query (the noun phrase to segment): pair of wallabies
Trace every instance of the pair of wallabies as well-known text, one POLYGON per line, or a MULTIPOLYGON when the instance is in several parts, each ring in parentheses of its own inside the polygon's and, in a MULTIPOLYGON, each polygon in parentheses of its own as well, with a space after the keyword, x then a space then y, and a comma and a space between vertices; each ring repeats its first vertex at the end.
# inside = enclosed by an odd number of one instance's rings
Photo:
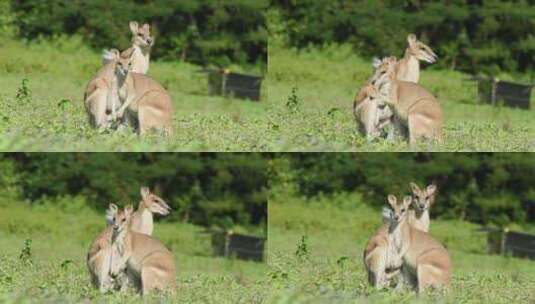
POLYGON ((86 261, 92 284, 103 293, 113 290, 125 290, 132 286, 143 295, 155 290, 175 292, 176 269, 173 254, 159 241, 151 236, 153 231, 153 214, 168 215, 171 209, 164 200, 154 194, 146 187, 141 187, 141 199, 138 208, 135 212, 131 205, 120 211, 116 205, 110 204, 106 217, 108 226, 91 244, 86 261))
POLYGON ((155 42, 150 33, 150 27, 147 23, 140 27, 137 22, 133 21, 129 24, 132 35, 132 47, 120 53, 115 49, 105 52, 103 58, 103 65, 86 87, 84 101, 90 124, 95 128, 104 129, 111 128, 117 121, 120 125, 133 126, 140 136, 153 129, 159 130, 170 136, 172 129, 173 108, 171 96, 158 82, 147 76, 150 60, 150 51, 155 42))
POLYGON ((436 186, 432 184, 421 190, 416 184, 411 183, 412 196, 406 196, 401 202, 393 195, 388 195, 388 201, 390 208, 385 207, 383 211, 383 219, 385 223, 368 241, 365 248, 363 257, 368 276, 369 283, 379 289, 390 287, 395 283, 396 288, 408 286, 420 292, 430 287, 437 288, 446 288, 450 285, 451 267, 451 261, 447 250, 428 233, 430 224, 429 209, 434 202, 436 193, 436 186))
POLYGON ((365 136, 370 141, 387 133, 387 138, 392 139, 398 135, 408 138, 411 145, 422 139, 440 141, 442 136, 443 113, 440 105, 435 97, 418 83, 420 74, 420 61, 433 63, 437 60, 437 56, 432 49, 417 39, 413 33, 407 37, 408 47, 405 52, 404 58, 397 60, 394 56, 381 59, 375 59, 373 65, 375 69, 375 73, 359 91, 354 99, 353 110, 359 132, 365 136))

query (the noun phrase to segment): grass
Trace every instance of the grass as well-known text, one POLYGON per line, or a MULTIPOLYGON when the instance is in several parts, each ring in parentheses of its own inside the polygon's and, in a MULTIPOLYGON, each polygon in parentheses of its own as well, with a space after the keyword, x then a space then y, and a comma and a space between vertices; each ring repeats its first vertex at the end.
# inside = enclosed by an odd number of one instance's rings
MULTIPOLYGON (((172 96, 176 112, 174 121, 175 135, 170 138, 162 138, 156 135, 140 138, 131 130, 101 134, 89 126, 83 104, 84 87, 101 65, 100 54, 86 47, 78 37, 60 37, 54 40, 25 43, 4 38, 0 52, 0 145, 0 150, 22 151, 243 151, 267 149, 258 130, 268 125, 265 116, 267 106, 265 102, 253 102, 208 95, 207 74, 199 72, 202 67, 183 62, 152 62, 148 74, 166 87, 172 96), (23 91, 27 94, 18 94, 23 91)), ((256 68, 234 66, 230 69, 253 74, 262 74, 256 68)), ((267 94, 265 86, 262 94, 267 94)))
MULTIPOLYGON (((494 107, 477 103, 477 84, 469 80, 469 75, 454 71, 436 70, 425 67, 421 74, 421 84, 437 97, 443 108, 446 123, 444 130, 445 140, 443 144, 428 145, 424 144, 414 147, 400 141, 392 143, 382 140, 369 144, 364 137, 357 133, 352 111, 353 98, 358 89, 372 73, 371 62, 355 55, 353 50, 348 46, 326 46, 322 50, 312 49, 299 51, 278 47, 270 44, 269 55, 269 71, 267 82, 269 90, 269 101, 277 115, 270 117, 270 125, 275 126, 278 132, 276 150, 297 151, 494 151, 535 151, 535 126, 532 121, 535 100, 532 95, 532 111, 502 107, 494 107)), ((525 76, 520 76, 522 82, 526 82, 525 76)))
POLYGON ((502 256, 486 254, 486 236, 477 230, 478 226, 471 223, 452 220, 434 220, 431 224, 431 234, 448 248, 453 262, 452 287, 447 295, 438 292, 429 292, 419 296, 408 290, 398 292, 390 290, 378 291, 368 285, 364 267, 362 261, 362 252, 367 240, 381 224, 379 210, 375 210, 362 203, 361 196, 356 193, 342 195, 332 198, 309 200, 299 197, 284 195, 273 195, 269 205, 269 229, 268 236, 271 292, 267 303, 424 303, 527 303, 535 298, 535 266, 533 261, 502 256))
MULTIPOLYGON (((263 98, 260 103, 208 95, 206 74, 199 72, 200 67, 185 62, 153 62, 148 74, 168 88, 175 106, 174 134, 170 139, 154 135, 140 138, 130 130, 101 133, 89 126, 83 105, 83 92, 88 81, 100 66, 100 54, 86 47, 79 38, 60 37, 54 40, 26 43, 3 38, 0 56, 0 150, 9 151, 408 151, 412 150, 435 151, 535 151, 535 127, 532 122, 533 110, 529 111, 477 104, 476 83, 466 80, 469 76, 458 72, 427 69, 422 72, 420 83, 438 97, 445 111, 445 142, 441 145, 422 145, 414 147, 400 141, 394 143, 381 140, 370 144, 357 132, 351 110, 353 95, 371 73, 370 63, 354 54, 348 46, 335 46, 298 52, 270 45, 269 53, 268 74, 263 84, 263 98)), ((261 74, 255 68, 231 67, 236 70, 254 74, 261 74)))
POLYGON ((18 201, 0 205, 0 295, 0 303, 46 303, 69 302, 121 303, 154 302, 197 303, 260 303, 266 295, 263 285, 267 268, 266 264, 215 257, 211 256, 210 238, 201 227, 183 223, 172 223, 160 222, 155 224, 154 236, 161 240, 174 254, 177 267, 177 288, 175 297, 169 298, 159 294, 142 298, 132 290, 125 294, 113 293, 102 295, 91 285, 85 263, 85 257, 90 244, 94 238, 104 227, 104 215, 85 208, 77 210, 62 210, 49 207, 30 207, 27 203, 18 201), (25 245, 26 240, 31 240, 31 244, 25 245))

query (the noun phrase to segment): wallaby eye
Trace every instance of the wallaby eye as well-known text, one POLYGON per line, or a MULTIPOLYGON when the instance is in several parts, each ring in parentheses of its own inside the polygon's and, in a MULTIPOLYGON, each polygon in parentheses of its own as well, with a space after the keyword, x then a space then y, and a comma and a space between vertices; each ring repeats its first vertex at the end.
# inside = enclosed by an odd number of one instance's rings
POLYGON ((141 37, 144 35, 142 33, 138 33, 138 36, 141 37))
POLYGON ((402 208, 401 211, 403 214, 405 212, 405 208, 402 208))

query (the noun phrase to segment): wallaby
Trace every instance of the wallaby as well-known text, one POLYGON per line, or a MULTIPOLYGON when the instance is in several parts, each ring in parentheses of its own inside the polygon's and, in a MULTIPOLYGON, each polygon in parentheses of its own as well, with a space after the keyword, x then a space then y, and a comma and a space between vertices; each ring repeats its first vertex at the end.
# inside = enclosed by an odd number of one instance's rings
POLYGON ((374 86, 378 89, 381 97, 393 110, 396 127, 404 134, 408 132, 409 141, 411 145, 416 143, 420 139, 425 138, 425 139, 441 141, 442 133, 443 115, 441 106, 433 95, 425 89, 417 84, 410 82, 400 81, 395 79, 394 66, 395 62, 390 60, 384 62, 377 70, 377 76, 373 82, 374 86))
POLYGON ((430 47, 418 40, 414 34, 409 34, 407 38, 408 47, 405 51, 404 57, 398 61, 396 68, 396 79, 398 80, 416 83, 418 83, 419 79, 420 69, 420 60, 425 61, 429 63, 433 63, 437 61, 437 56, 430 47))
MULTIPOLYGON (((119 106, 118 101, 118 96, 113 96, 113 94, 117 94, 116 85, 114 84, 116 59, 110 61, 102 67, 99 70, 89 82, 86 87, 84 94, 84 103, 90 124, 96 128, 105 129, 110 127, 112 122, 111 119, 116 110, 119 106)), ((119 58, 119 50, 113 49, 109 51, 115 58, 119 58)))
MULTIPOLYGON (((100 233, 92 243, 87 255, 87 265, 90 275, 92 284, 102 292, 106 292, 111 289, 124 288, 124 282, 116 282, 109 276, 111 249, 111 240, 112 232, 111 223, 118 210, 116 204, 110 204, 106 217, 108 226, 104 231, 100 233)), ((142 199, 139 203, 138 210, 132 215, 132 229, 137 232, 151 235, 153 230, 153 212, 164 216, 168 214, 171 209, 164 200, 149 191, 148 187, 142 187, 140 191, 142 199)))
POLYGON ((124 114, 127 123, 134 125, 140 135, 144 134, 151 129, 163 130, 166 135, 171 135, 172 131, 173 106, 171 98, 167 91, 158 83, 151 78, 145 75, 131 72, 133 51, 122 54, 114 59, 117 63, 115 66, 115 80, 118 94, 112 94, 112 96, 117 96, 121 105, 117 112, 117 116, 113 119, 123 118, 124 114))
POLYGON ((130 225, 133 210, 132 206, 128 206, 121 212, 117 213, 113 220, 112 251, 110 275, 115 278, 126 270, 129 281, 133 283, 139 293, 144 295, 154 290, 167 291, 174 293, 176 277, 176 269, 173 254, 160 242, 156 239, 144 234, 138 233, 132 230, 130 225), (117 251, 118 255, 114 255, 117 251))
POLYGON ((380 136, 384 128, 390 121, 393 114, 390 108, 386 104, 386 103, 377 97, 378 93, 374 86, 369 83, 361 88, 355 97, 353 105, 353 112, 357 125, 357 129, 370 141, 380 136))
MULTIPOLYGON (((392 208, 397 211, 397 215, 392 215, 392 210, 388 207, 383 208, 383 218, 384 224, 369 240, 364 251, 364 264, 367 270, 369 283, 379 289, 390 286, 393 278, 399 275, 402 265, 402 243, 401 232, 399 222, 399 216, 409 211, 408 206, 397 206, 394 195, 388 195, 388 202, 392 208)), ((398 278, 398 288, 401 282, 398 278)))
POLYGON ((436 192, 436 184, 431 184, 422 190, 415 183, 411 182, 410 185, 412 191, 413 197, 413 209, 410 210, 409 217, 409 222, 413 227, 421 230, 425 232, 429 231, 430 220, 429 211, 435 200, 436 192))
MULTIPOLYGON (((150 25, 146 23, 140 27, 136 21, 130 21, 129 25, 132 35, 132 47, 122 52, 125 54, 131 52, 132 52, 132 65, 131 72, 145 74, 148 72, 150 61, 150 51, 155 42, 154 38, 150 33, 150 25)), ((116 58, 116 55, 112 52, 108 51, 104 51, 103 58, 103 63, 106 64, 116 58)))
POLYGON ((412 202, 412 198, 408 196, 398 203, 395 196, 389 195, 389 203, 393 207, 389 216, 392 222, 396 222, 400 230, 401 244, 398 251, 402 257, 401 280, 402 284, 407 284, 420 292, 429 287, 442 288, 447 288, 450 283, 451 261, 447 250, 427 233, 411 226, 409 223, 407 211, 412 202))
MULTIPOLYGON (((402 59, 398 61, 393 57, 383 59, 391 60, 392 58, 396 61, 394 68, 395 77, 397 80, 418 83, 420 71, 420 60, 430 63, 436 62, 437 56, 430 47, 418 40, 414 34, 409 34, 407 38, 408 46, 402 59)), ((361 115, 355 117, 357 121, 359 131, 369 138, 368 134, 359 122, 359 120, 370 121, 376 120, 373 116, 376 112, 377 104, 372 103, 368 104, 363 104, 361 107, 361 115)), ((355 103, 365 99, 362 96, 362 92, 367 85, 364 85, 356 96, 355 103)), ((389 128, 388 136, 389 140, 393 138, 396 126, 389 128)), ((376 58, 374 58, 372 65, 376 68, 381 65, 382 61, 376 58)), ((383 128, 387 127, 392 120, 392 118, 389 120, 385 118, 381 124, 383 128)), ((377 75, 376 73, 367 83, 373 82, 377 75)), ((376 128, 372 128, 368 127, 370 129, 374 132, 376 128)))

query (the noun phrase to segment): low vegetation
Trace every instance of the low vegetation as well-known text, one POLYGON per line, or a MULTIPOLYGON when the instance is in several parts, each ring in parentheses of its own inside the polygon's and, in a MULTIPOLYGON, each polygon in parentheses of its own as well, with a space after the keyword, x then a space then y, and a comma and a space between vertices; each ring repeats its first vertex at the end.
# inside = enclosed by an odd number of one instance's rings
POLYGON ((77 208, 61 209, 45 205, 30 207, 23 200, 0 204, 0 286, 0 302, 6 303, 81 302, 87 301, 105 303, 169 302, 180 303, 261 303, 266 296, 265 277, 267 266, 263 263, 247 262, 238 260, 213 257, 210 245, 210 237, 202 227, 188 224, 159 222, 155 224, 154 236, 162 241, 174 254, 177 267, 177 289, 175 298, 168 298, 164 295, 156 294, 143 299, 132 291, 123 294, 117 293, 101 294, 91 286, 85 263, 85 257, 91 241, 105 226, 104 215, 97 213, 82 205, 77 208))
POLYGON ((381 224, 380 210, 371 208, 364 204, 362 198, 358 193, 337 195, 309 200, 277 191, 272 194, 269 207, 269 260, 270 267, 269 278, 272 289, 267 303, 430 303, 527 303, 535 297, 535 269, 533 261, 504 256, 490 255, 486 254, 486 235, 478 230, 477 225, 457 220, 436 220, 431 222, 430 233, 447 247, 452 258, 453 268, 451 290, 446 294, 436 291, 430 291, 418 296, 411 291, 376 290, 369 285, 362 260, 362 253, 367 240, 381 224))
MULTIPOLYGON (((535 151, 535 128, 532 121, 534 103, 532 98, 532 110, 514 109, 500 106, 496 107, 479 103, 477 95, 477 83, 470 79, 470 75, 448 70, 435 70, 433 66, 424 69, 421 73, 420 84, 436 96, 443 108, 445 121, 443 144, 422 144, 412 147, 402 141, 391 142, 380 140, 370 143, 362 135, 358 134, 352 111, 353 99, 357 91, 372 73, 371 61, 357 56, 349 45, 335 45, 297 50, 280 47, 275 44, 269 50, 268 98, 274 113, 268 117, 274 145, 269 146, 276 150, 305 151, 511 151, 535 151)), ((503 74, 500 79, 515 79, 525 83, 528 76, 514 76, 503 74)), ((402 56, 402 49, 398 53, 393 55, 402 56)))

